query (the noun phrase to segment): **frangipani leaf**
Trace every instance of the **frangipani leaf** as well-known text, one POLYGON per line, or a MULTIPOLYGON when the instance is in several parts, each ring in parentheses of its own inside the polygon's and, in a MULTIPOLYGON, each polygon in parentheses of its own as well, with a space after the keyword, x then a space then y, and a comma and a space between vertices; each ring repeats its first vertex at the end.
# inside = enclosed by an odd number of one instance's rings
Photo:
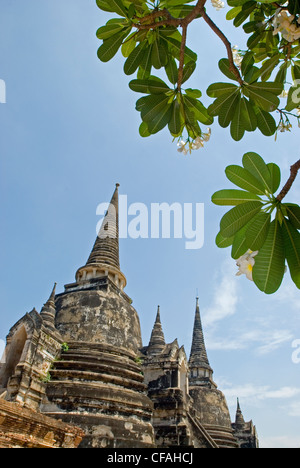
POLYGON ((230 237, 234 235, 252 219, 261 209, 263 205, 260 201, 251 201, 236 206, 226 213, 221 220, 220 225, 220 230, 221 234, 225 237, 230 237))
POLYGON ((253 251, 260 250, 266 240, 269 230, 271 222, 271 217, 270 213, 260 212, 254 218, 252 222, 250 222, 245 234, 247 244, 247 248, 253 250, 253 251))
POLYGON ((274 194, 278 189, 280 185, 281 179, 281 172, 279 167, 274 163, 268 163, 267 166, 270 173, 271 181, 271 193, 274 194))
POLYGON ((233 259, 237 259, 246 253, 248 249, 245 233, 248 226, 248 224, 247 224, 235 234, 234 239, 232 245, 231 256, 233 259))
POLYGON ((225 172, 228 179, 236 185, 245 190, 259 195, 265 195, 265 190, 263 184, 254 177, 249 171, 242 167, 237 165, 231 165, 226 168, 225 172))
POLYGON ((272 193, 272 187, 270 171, 261 156, 253 152, 249 152, 243 155, 243 167, 247 170, 255 177, 261 182, 265 189, 268 193, 272 193))
POLYGON ((287 260, 292 280, 300 290, 300 234, 298 230, 294 227, 292 223, 284 218, 282 226, 283 236, 284 241, 285 253, 287 260))
POLYGON ((287 215, 290 221, 296 229, 300 229, 300 206, 299 206, 295 204, 285 204, 283 205, 286 209, 287 215))
POLYGON ((255 258, 255 264, 253 268, 253 280, 258 288, 267 294, 274 294, 279 288, 283 279, 285 268, 285 254, 283 236, 281 226, 277 219, 272 221, 267 238, 263 246, 255 258))
POLYGON ((257 201, 261 200, 259 196, 255 194, 246 191, 231 189, 226 189, 215 192, 212 198, 212 202, 217 205, 234 206, 253 200, 257 201))
POLYGON ((233 236, 229 238, 224 237, 220 232, 219 232, 216 237, 216 241, 215 239, 216 245, 220 248, 226 248, 232 245, 232 244, 234 240, 234 236, 233 236))

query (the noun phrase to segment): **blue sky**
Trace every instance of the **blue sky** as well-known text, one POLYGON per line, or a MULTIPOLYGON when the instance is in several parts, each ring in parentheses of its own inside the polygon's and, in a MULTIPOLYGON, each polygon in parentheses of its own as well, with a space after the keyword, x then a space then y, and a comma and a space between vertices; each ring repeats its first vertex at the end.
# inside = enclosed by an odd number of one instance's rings
MULTIPOLYGON (((288 178, 290 165, 299 158, 299 129, 295 126, 292 133, 279 135, 277 142, 255 131, 237 143, 230 139, 229 130, 213 125, 211 141, 187 158, 179 153, 166 130, 145 140, 138 135, 139 115, 134 108, 137 95, 129 90, 127 77, 122 73, 123 60, 120 54, 107 64, 102 64, 97 57, 98 42, 95 33, 108 17, 97 8, 94 0, 30 0, 26 2, 11 0, 0 3, 0 78, 6 82, 6 104, 0 104, 0 196, 2 223, 0 289, 2 310, 0 316, 0 349, 11 326, 34 306, 39 310, 48 297, 55 281, 61 293, 65 284, 72 282, 77 269, 85 263, 95 239, 97 204, 110 200, 116 182, 120 182, 120 193, 128 196, 128 203, 205 203, 205 244, 200 250, 186 250, 183 239, 121 239, 121 269, 129 280, 126 290, 140 316, 143 340, 147 344, 159 303, 166 340, 177 339, 189 355, 195 307, 195 297, 198 290, 209 357, 217 385, 225 393, 233 419, 238 396, 246 419, 254 419, 262 447, 300 447, 300 365, 292 362, 293 341, 300 338, 300 295, 287 274, 280 290, 272 296, 266 296, 244 277, 235 277, 237 269, 228 249, 219 250, 214 243, 223 209, 212 204, 210 198, 214 191, 231 186, 223 172, 228 164, 240 164, 244 152, 256 151, 268 162, 276 162, 281 168, 283 182, 288 178)), ((199 21, 189 31, 190 46, 199 54, 199 64, 189 86, 202 89, 204 104, 210 103, 204 91, 212 81, 224 80, 217 67, 217 61, 225 55, 223 44, 199 21)), ((225 22, 225 12, 209 8, 212 18, 223 27, 231 42, 243 48, 245 39, 230 23, 225 22)), ((298 180, 287 198, 299 203, 300 186, 298 180)))

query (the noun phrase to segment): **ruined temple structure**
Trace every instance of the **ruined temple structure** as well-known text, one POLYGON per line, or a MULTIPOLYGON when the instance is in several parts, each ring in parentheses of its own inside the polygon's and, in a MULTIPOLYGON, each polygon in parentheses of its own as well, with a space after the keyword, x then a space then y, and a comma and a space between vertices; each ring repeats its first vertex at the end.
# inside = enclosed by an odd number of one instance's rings
POLYGON ((208 360, 201 321, 199 303, 197 298, 191 350, 188 360, 184 349, 176 340, 166 344, 162 327, 159 307, 148 347, 142 344, 139 316, 125 292, 126 278, 119 267, 118 183, 87 263, 76 271, 74 283, 65 285, 64 292, 57 294, 55 285, 48 300, 39 313, 34 309, 22 317, 9 331, 3 358, 0 365, 0 447, 37 447, 41 446, 83 448, 157 448, 170 447, 221 448, 258 447, 257 435, 252 422, 246 424, 238 407, 236 421, 232 425, 225 397, 213 380, 213 371, 208 360))
POLYGON ((232 427, 236 438, 237 438, 240 448, 259 448, 259 444, 258 439, 256 428, 253 423, 252 420, 248 422, 245 422, 239 403, 239 399, 237 399, 237 403, 236 418, 234 423, 232 423, 232 427))

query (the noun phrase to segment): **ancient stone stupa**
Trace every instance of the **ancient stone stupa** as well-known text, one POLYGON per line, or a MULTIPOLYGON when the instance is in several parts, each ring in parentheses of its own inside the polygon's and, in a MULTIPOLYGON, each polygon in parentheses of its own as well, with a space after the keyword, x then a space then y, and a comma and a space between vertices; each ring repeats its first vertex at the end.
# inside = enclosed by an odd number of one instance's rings
POLYGON ((145 448, 185 446, 203 448, 234 448, 257 445, 257 439, 253 424, 238 421, 232 426, 225 398, 212 379, 213 371, 209 363, 205 346, 198 299, 196 303, 196 310, 191 353, 188 361, 184 348, 179 346, 176 339, 171 343, 166 343, 162 327, 159 307, 148 347, 143 347, 139 317, 124 289, 126 285, 126 278, 120 269, 119 254, 119 213, 117 184, 107 212, 87 262, 76 272, 75 283, 65 285, 64 293, 56 294, 56 286, 39 314, 35 309, 25 315, 13 326, 8 334, 4 357, 0 366, 0 446, 67 446, 89 448, 145 448), (32 426, 18 423, 19 431, 15 437, 5 433, 12 412, 16 421, 29 420, 28 411, 34 416, 32 426), (31 431, 41 434, 38 440, 31 438, 31 431), (18 420, 16 408, 15 404, 20 410, 18 420), (68 440, 64 437, 67 430, 68 440))

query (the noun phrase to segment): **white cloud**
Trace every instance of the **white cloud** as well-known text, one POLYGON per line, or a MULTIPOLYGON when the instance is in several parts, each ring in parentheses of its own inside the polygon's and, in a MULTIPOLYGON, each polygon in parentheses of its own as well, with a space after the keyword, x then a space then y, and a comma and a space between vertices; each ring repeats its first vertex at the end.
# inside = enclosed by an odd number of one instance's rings
MULTIPOLYGON (((247 405, 256 406, 259 401, 271 400, 275 399, 282 400, 286 401, 287 399, 291 399, 300 395, 300 388, 296 387, 284 386, 277 389, 273 389, 269 386, 259 386, 250 383, 242 385, 237 386, 233 386, 227 383, 227 385, 223 383, 222 391, 224 392, 229 405, 231 406, 236 404, 236 398, 239 397, 243 402, 243 404, 247 405)), ((293 416, 300 415, 300 402, 294 402, 289 406, 292 412, 292 404, 294 411, 293 416)))
POLYGON ((237 334, 234 330, 232 335, 220 338, 215 336, 215 332, 207 333, 207 337, 206 341, 209 349, 218 350, 223 350, 231 351, 251 348, 256 355, 265 355, 274 351, 286 343, 291 343, 294 337, 293 333, 285 329, 279 329, 271 330, 266 326, 265 328, 259 327, 257 324, 253 325, 253 329, 245 331, 247 324, 243 325, 244 331, 242 328, 241 324, 239 324, 239 330, 237 334))
POLYGON ((211 306, 205 309, 204 308, 203 321, 205 326, 213 324, 236 313, 236 307, 238 302, 237 281, 234 261, 230 260, 226 260, 223 264, 218 278, 217 279, 217 286, 215 287, 214 298, 211 306))
POLYGON ((288 415, 294 417, 300 417, 300 400, 293 402, 289 405, 287 412, 288 415))

